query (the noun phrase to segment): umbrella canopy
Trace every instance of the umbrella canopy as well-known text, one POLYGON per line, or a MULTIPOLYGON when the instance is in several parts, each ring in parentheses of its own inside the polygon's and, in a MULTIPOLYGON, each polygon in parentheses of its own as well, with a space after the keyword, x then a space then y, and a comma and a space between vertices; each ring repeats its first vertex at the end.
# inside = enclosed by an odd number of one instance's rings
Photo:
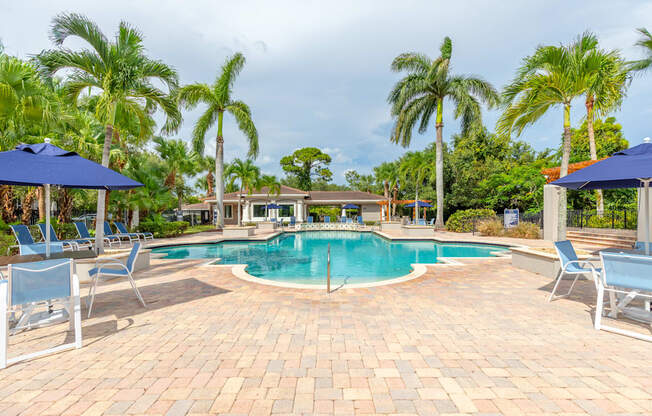
POLYGON ((24 186, 39 186, 47 184, 70 188, 121 190, 143 186, 142 184, 90 160, 85 159, 74 152, 70 152, 46 142, 32 145, 19 145, 13 151, 0 152, 0 184, 24 186))
POLYGON ((415 204, 420 208, 428 208, 432 207, 432 205, 426 202, 422 201, 418 200, 420 201, 413 202, 405 205, 405 207, 412 208, 416 207, 415 206, 415 204))
MULTIPOLYGON (((69 152, 49 143, 49 138, 43 143, 28 145, 22 144, 17 146, 15 150, 0 152, 0 184, 23 186, 44 186, 45 190, 46 220, 46 258, 50 253, 50 184, 68 188, 123 190, 142 186, 144 185, 92 161, 85 159, 74 152, 69 152)), ((96 245, 102 243, 102 239, 97 236, 96 245)))
POLYGON ((278 205, 274 203, 271 203, 266 206, 267 209, 279 209, 282 208, 278 205))
POLYGON ((649 226, 649 185, 652 180, 652 144, 648 141, 628 149, 614 153, 612 156, 572 173, 553 182, 550 184, 572 189, 584 189, 589 190, 598 189, 631 188, 644 187, 643 200, 645 214, 644 217, 646 237, 646 254, 649 254, 650 233, 649 226))
POLYGON ((359 206, 358 206, 354 204, 347 204, 342 207, 344 209, 359 209, 359 206))

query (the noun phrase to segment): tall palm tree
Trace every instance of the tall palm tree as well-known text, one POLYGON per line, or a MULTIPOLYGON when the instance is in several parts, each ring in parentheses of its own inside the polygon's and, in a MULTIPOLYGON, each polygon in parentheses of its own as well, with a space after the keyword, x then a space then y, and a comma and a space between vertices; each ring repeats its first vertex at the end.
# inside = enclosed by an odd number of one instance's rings
POLYGON ((638 28, 637 31, 640 36, 639 40, 634 44, 642 49, 646 56, 643 59, 631 62, 630 65, 630 69, 634 71, 641 71, 649 69, 652 65, 652 34, 645 28, 638 28))
MULTIPOLYGON (((597 150, 594 129, 594 118, 596 113, 600 116, 604 116, 609 112, 619 108, 626 93, 629 69, 618 51, 606 51, 598 48, 598 40, 595 35, 587 32, 582 35, 575 42, 586 46, 574 49, 579 55, 575 64, 578 79, 583 79, 585 84, 585 103, 590 154, 591 160, 597 160, 597 150)), ((596 203, 597 211, 601 214, 604 210, 603 194, 601 190, 596 190, 596 203)))
POLYGON ((416 219, 419 219, 419 211, 418 202, 419 186, 423 184, 425 180, 431 180, 435 173, 432 169, 432 162, 431 153, 424 151, 407 153, 402 159, 399 166, 399 172, 403 180, 407 182, 412 181, 415 185, 415 207, 416 219))
POLYGON ((178 99, 180 103, 187 108, 193 108, 201 103, 207 105, 206 110, 195 124, 193 132, 193 144, 196 152, 201 155, 204 151, 204 144, 207 132, 217 122, 216 151, 215 161, 216 195, 218 217, 216 223, 217 228, 222 228, 224 224, 223 202, 224 192, 224 156, 223 120, 225 111, 229 113, 235 118, 239 129, 247 138, 249 147, 248 156, 255 158, 258 154, 258 133, 252 120, 249 106, 241 101, 233 99, 232 94, 233 85, 237 76, 245 64, 245 58, 241 53, 237 53, 225 60, 218 77, 212 85, 197 83, 184 86, 179 90, 178 99))
POLYGON ((154 141, 156 144, 155 149, 163 160, 166 167, 167 173, 165 185, 177 195, 177 208, 180 213, 182 207, 183 195, 187 188, 184 182, 183 175, 193 175, 198 171, 199 157, 194 151, 190 151, 183 140, 167 140, 161 137, 155 137, 154 141))
POLYGON ((242 226, 241 215, 241 202, 243 191, 246 190, 248 194, 251 194, 259 180, 260 174, 260 169, 254 165, 253 161, 249 159, 243 161, 240 159, 236 158, 229 166, 227 171, 225 173, 225 177, 228 178, 232 185, 237 181, 239 186, 238 199, 238 225, 242 226))
POLYGON ((279 196, 281 192, 281 184, 277 177, 273 175, 261 175, 256 186, 257 189, 262 189, 263 187, 267 187, 266 198, 265 215, 267 220, 268 214, 267 204, 269 205, 270 196, 273 195, 279 196))
MULTIPOLYGON (((582 56, 590 52, 593 44, 587 36, 581 36, 578 40, 567 46, 539 46, 534 54, 524 59, 522 66, 518 69, 515 79, 505 87, 503 94, 504 110, 497 123, 497 132, 508 135, 514 131, 519 136, 525 128, 533 124, 551 108, 560 106, 563 110, 563 139, 560 177, 567 176, 571 149, 571 101, 587 92, 586 78, 582 74, 587 73, 580 66, 582 56)), ((566 191, 561 189, 559 201, 559 219, 558 232, 560 236, 565 235, 567 210, 566 191)))
POLYGON ((436 143, 436 182, 437 204, 436 227, 443 227, 444 188, 443 165, 443 115, 444 101, 448 98, 455 106, 455 118, 461 117, 464 132, 481 122, 481 113, 480 102, 487 104, 491 108, 499 103, 499 95, 490 83, 476 77, 450 74, 450 64, 452 45, 450 38, 445 37, 440 48, 441 55, 433 60, 425 55, 417 53, 405 53, 396 57, 392 63, 391 69, 396 72, 407 72, 407 75, 395 84, 388 97, 388 101, 391 105, 391 114, 396 120, 390 140, 405 147, 409 146, 414 126, 419 123, 419 133, 425 133, 430 123, 431 118, 435 113, 436 143))
MULTIPOLYGON (((154 60, 146 56, 141 33, 126 22, 121 22, 115 40, 110 42, 96 24, 83 15, 63 13, 54 18, 50 36, 58 49, 42 51, 37 57, 43 73, 50 78, 63 69, 71 71, 68 75, 64 86, 67 96, 75 104, 83 90, 88 90, 100 96, 95 111, 96 117, 105 124, 105 136, 102 157, 102 165, 108 167, 117 113, 122 112, 132 114, 145 123, 154 109, 158 107, 168 116, 163 130, 170 131, 176 129, 181 121, 181 115, 174 100, 168 94, 177 87, 178 77, 175 70, 160 61, 154 60), (77 52, 63 47, 64 42, 71 37, 80 39, 91 47, 77 52), (168 93, 156 87, 152 81, 161 82, 168 88, 168 93)), ((97 205, 96 245, 101 251, 103 234, 103 226, 106 198, 104 190, 99 190, 97 205)))
POLYGON ((396 206, 392 206, 392 199, 396 200, 398 191, 399 174, 397 162, 383 162, 382 164, 374 168, 374 174, 377 180, 382 182, 383 186, 384 196, 388 202, 388 206, 387 217, 390 218, 390 215, 395 215, 396 206))

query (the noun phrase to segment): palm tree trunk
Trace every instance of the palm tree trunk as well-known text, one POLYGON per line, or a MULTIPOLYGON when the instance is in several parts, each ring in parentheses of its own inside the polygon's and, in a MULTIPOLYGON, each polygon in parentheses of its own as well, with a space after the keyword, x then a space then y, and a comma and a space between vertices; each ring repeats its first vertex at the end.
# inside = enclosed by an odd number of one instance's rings
POLYGON ((69 223, 71 220, 73 204, 73 198, 68 189, 62 188, 59 192, 59 197, 58 201, 59 209, 58 221, 61 223, 69 223))
MULTIPOLYGON (((560 178, 566 176, 568 173, 569 162, 571 149, 570 112, 570 102, 564 105, 563 143, 562 152, 562 159, 560 169, 560 178)), ((567 193, 565 188, 561 188, 559 200, 559 209, 558 238, 564 241, 566 234, 567 208, 567 193)))
POLYGON ((17 219, 14 214, 13 193, 13 188, 9 185, 0 185, 0 199, 1 217, 3 221, 8 222, 13 222, 17 219))
MULTIPOLYGON (((393 200, 397 200, 398 192, 398 187, 396 186, 394 186, 393 191, 393 200)), ((393 204, 392 209, 392 216, 394 217, 396 216, 396 212, 397 204, 393 204)))
POLYGON ((436 190, 437 206, 435 228, 443 228, 444 226, 443 218, 444 198, 444 188, 443 165, 443 100, 440 98, 437 103, 436 135, 436 144, 435 148, 436 152, 436 190))
POLYGON ((44 186, 43 188, 42 186, 38 188, 38 205, 39 217, 39 221, 44 221, 45 219, 45 193, 44 186))
MULTIPOLYGON (((218 117, 218 129, 216 141, 216 146, 215 169, 216 167, 215 176, 215 192, 217 208, 217 215, 216 228, 221 230, 224 226, 224 212, 223 208, 224 192, 224 179, 223 175, 224 165, 224 155, 223 148, 224 142, 222 134, 223 116, 223 112, 219 112, 218 117)), ((240 215, 239 210, 237 215, 240 215)))
POLYGON ((240 189, 238 196, 238 225, 239 227, 242 226, 241 217, 241 195, 243 190, 241 186, 240 189))
POLYGON ((21 218, 21 222, 24 224, 29 225, 31 219, 32 211, 32 204, 35 197, 38 191, 38 187, 30 187, 27 193, 24 198, 22 206, 23 206, 23 210, 21 218))
MULTIPOLYGON (((98 253, 103 253, 104 222, 106 217, 107 199, 106 190, 98 190, 97 208, 96 217, 95 246, 98 253)), ((113 126, 109 122, 106 127, 102 158, 102 166, 107 167, 109 166, 110 149, 113 137, 113 126)))
MULTIPOLYGON (((594 130, 593 121, 594 114, 593 112, 594 102, 594 98, 592 95, 588 95, 585 104, 587 112, 587 128, 589 143, 590 154, 591 160, 597 160, 597 153, 594 130)), ((600 217, 604 210, 604 205, 603 194, 602 190, 596 190, 596 208, 600 217)))

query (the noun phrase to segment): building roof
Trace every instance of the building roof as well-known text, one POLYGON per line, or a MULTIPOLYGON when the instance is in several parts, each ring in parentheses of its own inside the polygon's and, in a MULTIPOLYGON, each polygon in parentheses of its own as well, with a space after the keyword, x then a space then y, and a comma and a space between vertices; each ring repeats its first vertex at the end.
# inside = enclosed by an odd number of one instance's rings
POLYGON ((210 210, 210 206, 209 204, 204 202, 205 203, 186 204, 182 205, 182 211, 195 211, 210 210))
POLYGON ((310 201, 318 202, 321 201, 375 201, 386 199, 382 196, 368 192, 356 191, 310 191, 310 201))
MULTIPOLYGON (((541 173, 546 177, 547 184, 560 178, 560 166, 555 167, 542 169, 541 173)), ((605 158, 598 160, 588 160, 569 164, 568 169, 568 174, 570 174, 585 167, 589 166, 605 158)))

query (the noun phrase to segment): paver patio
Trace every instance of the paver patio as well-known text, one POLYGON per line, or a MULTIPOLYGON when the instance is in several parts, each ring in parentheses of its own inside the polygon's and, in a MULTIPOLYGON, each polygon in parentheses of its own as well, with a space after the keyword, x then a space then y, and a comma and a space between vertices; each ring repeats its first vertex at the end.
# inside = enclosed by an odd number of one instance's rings
MULTIPOLYGON (((135 275, 148 306, 142 309, 126 282, 108 283, 99 289, 92 318, 83 320, 84 348, 14 365, 0 372, 0 414, 68 415, 133 414, 281 414, 285 413, 326 414, 652 414, 652 345, 644 342, 592 329, 594 290, 591 282, 580 282, 572 298, 546 304, 551 280, 513 268, 507 259, 471 262, 463 266, 431 267, 425 276, 403 284, 365 289, 339 290, 329 295, 322 291, 287 289, 240 281, 226 268, 203 267, 197 260, 152 260, 152 268, 135 275)), ((62 343, 66 326, 61 325, 11 336, 10 352, 62 343)))

